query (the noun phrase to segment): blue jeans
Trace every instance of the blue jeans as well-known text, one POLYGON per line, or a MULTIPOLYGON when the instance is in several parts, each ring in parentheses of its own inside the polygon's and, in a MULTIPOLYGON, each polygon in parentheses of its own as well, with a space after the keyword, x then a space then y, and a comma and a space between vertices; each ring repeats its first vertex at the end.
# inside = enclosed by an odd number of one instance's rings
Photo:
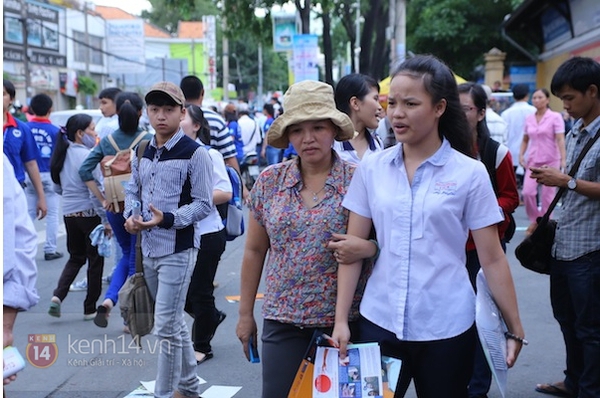
MULTIPOLYGON (((50 172, 42 172, 40 175, 47 207, 47 214, 45 218, 46 224, 46 240, 44 246, 44 253, 56 253, 56 244, 58 229, 60 196, 54 190, 54 184, 51 178, 50 172)), ((29 214, 32 220, 35 220, 37 216, 36 213, 38 196, 31 181, 27 177, 25 192, 27 199, 27 205, 29 214)))
POLYGON ((198 249, 188 249, 181 252, 157 258, 143 257, 145 279, 150 292, 155 300, 154 333, 160 341, 159 347, 157 373, 154 396, 158 398, 171 398, 175 390, 186 396, 198 396, 199 384, 196 375, 196 361, 189 331, 184 318, 184 306, 191 277, 197 256, 198 249))
POLYGON ((111 300, 114 306, 118 300, 118 293, 128 277, 135 273, 135 258, 136 254, 135 249, 136 239, 136 235, 129 234, 124 227, 125 220, 122 213, 115 213, 108 211, 106 213, 114 235, 122 252, 122 255, 115 268, 112 274, 109 286, 105 294, 105 298, 111 300))
POLYGON ((267 145, 266 150, 266 154, 267 164, 270 165, 278 163, 282 161, 283 149, 276 148, 269 145, 267 145))
POLYGON ((566 387, 580 398, 600 397, 600 251, 596 251, 570 261, 553 260, 550 279, 550 290, 553 313, 561 328, 566 346, 566 360, 565 383, 566 387))

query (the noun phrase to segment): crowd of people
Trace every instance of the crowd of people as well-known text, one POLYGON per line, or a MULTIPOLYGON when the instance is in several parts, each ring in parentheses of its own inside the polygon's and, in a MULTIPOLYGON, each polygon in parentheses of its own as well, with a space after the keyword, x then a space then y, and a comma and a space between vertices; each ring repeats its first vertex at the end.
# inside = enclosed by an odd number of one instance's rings
POLYGON ((286 397, 315 330, 331 335, 343 359, 349 342, 379 342, 383 354, 403 360, 395 396, 403 396, 412 381, 419 397, 487 397, 492 377, 477 335, 475 320, 475 276, 482 270, 508 329, 506 364, 513 367, 526 340, 505 249, 515 229, 513 211, 524 202, 531 234, 559 188, 565 188, 552 254, 551 305, 565 339, 567 361, 564 381, 535 386, 540 393, 584 397, 600 397, 600 328, 598 322, 600 266, 600 162, 600 143, 593 145, 575 176, 567 174, 586 143, 600 131, 600 64, 588 58, 573 57, 558 68, 550 87, 574 121, 549 108, 550 92, 544 88, 534 89, 530 106, 528 86, 513 86, 515 104, 498 116, 490 110, 491 88, 471 82, 457 85, 450 68, 434 56, 414 56, 393 68, 386 108, 379 102, 379 83, 365 74, 347 74, 335 86, 310 80, 290 85, 281 102, 275 97, 255 114, 245 102, 226 104, 223 115, 203 106, 204 88, 199 78, 187 75, 178 85, 168 82, 155 83, 142 99, 138 94, 107 87, 99 95, 103 117, 97 124, 85 113, 71 116, 64 127, 51 125, 52 99, 43 93, 32 97, 30 107, 36 115, 28 124, 14 118, 8 110, 15 98, 15 87, 4 79, 4 287, 17 294, 4 296, 4 346, 11 344, 16 312, 37 304, 35 261, 37 244, 31 220, 47 217, 43 259, 51 261, 64 257, 57 249, 58 212, 61 207, 66 231, 68 257, 49 302, 48 315, 61 318, 61 307, 82 266, 87 265, 83 319, 105 328, 121 287, 134 272, 138 238, 146 283, 155 302, 154 334, 169 342, 170 349, 158 352, 155 397, 198 397, 197 366, 214 357, 211 341, 226 316, 214 303, 215 275, 226 246, 223 208, 233 195, 226 167, 239 170, 249 155, 263 159, 265 167, 250 190, 244 188, 243 196, 249 212, 241 275, 239 317, 236 332, 247 359, 260 342, 263 398, 286 397), (140 145, 141 152, 131 151, 130 180, 125 184, 122 204, 106 197, 100 165, 106 157, 140 145), (118 247, 108 288, 100 304, 105 259, 89 238, 98 227, 107 238, 114 237, 118 247), (253 313, 260 282, 266 291, 260 327, 253 313), (13 207, 19 198, 27 198, 29 219, 13 207), (147 132, 140 120, 145 109, 153 132, 147 132), (184 312, 194 319, 189 332, 184 312))

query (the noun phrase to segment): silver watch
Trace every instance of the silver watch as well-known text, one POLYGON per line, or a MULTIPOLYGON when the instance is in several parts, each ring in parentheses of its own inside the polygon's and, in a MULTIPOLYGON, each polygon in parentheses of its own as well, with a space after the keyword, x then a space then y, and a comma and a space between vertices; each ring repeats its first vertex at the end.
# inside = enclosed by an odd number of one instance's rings
POLYGON ((577 186, 577 183, 575 178, 571 178, 567 183, 567 185, 568 189, 573 190, 575 190, 577 186))

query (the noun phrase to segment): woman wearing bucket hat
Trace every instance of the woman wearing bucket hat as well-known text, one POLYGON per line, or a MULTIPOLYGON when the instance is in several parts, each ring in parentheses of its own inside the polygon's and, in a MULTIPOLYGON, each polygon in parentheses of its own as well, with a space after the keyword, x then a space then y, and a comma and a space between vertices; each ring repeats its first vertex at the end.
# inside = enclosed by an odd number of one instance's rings
MULTIPOLYGON (((338 265, 334 253, 325 247, 332 233, 346 233, 347 212, 340 206, 355 167, 339 158, 331 148, 335 140, 344 141, 354 137, 354 127, 349 117, 336 109, 331 86, 321 82, 305 81, 290 86, 284 97, 285 112, 274 121, 267 134, 268 144, 278 148, 286 148, 290 142, 298 153, 298 158, 270 166, 260 174, 250 195, 250 218, 241 274, 241 294, 237 335, 242 344, 245 355, 249 358, 249 343, 257 344, 257 326, 253 313, 255 298, 264 266, 266 294, 262 310, 263 321, 262 334, 263 398, 286 398, 302 359, 315 330, 331 333, 334 319, 338 265)), ((365 241, 370 252, 365 257, 373 255, 377 249, 373 243, 365 241)), ((357 299, 355 299, 350 321, 357 319, 357 299)))

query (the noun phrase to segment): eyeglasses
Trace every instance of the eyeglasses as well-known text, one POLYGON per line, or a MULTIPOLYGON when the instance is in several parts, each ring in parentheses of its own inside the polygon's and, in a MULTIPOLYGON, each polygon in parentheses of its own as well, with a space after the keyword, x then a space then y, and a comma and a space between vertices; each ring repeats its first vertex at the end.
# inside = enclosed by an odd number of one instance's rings
POLYGON ((476 107, 472 106, 463 105, 461 106, 463 111, 466 112, 472 111, 477 109, 476 107))

